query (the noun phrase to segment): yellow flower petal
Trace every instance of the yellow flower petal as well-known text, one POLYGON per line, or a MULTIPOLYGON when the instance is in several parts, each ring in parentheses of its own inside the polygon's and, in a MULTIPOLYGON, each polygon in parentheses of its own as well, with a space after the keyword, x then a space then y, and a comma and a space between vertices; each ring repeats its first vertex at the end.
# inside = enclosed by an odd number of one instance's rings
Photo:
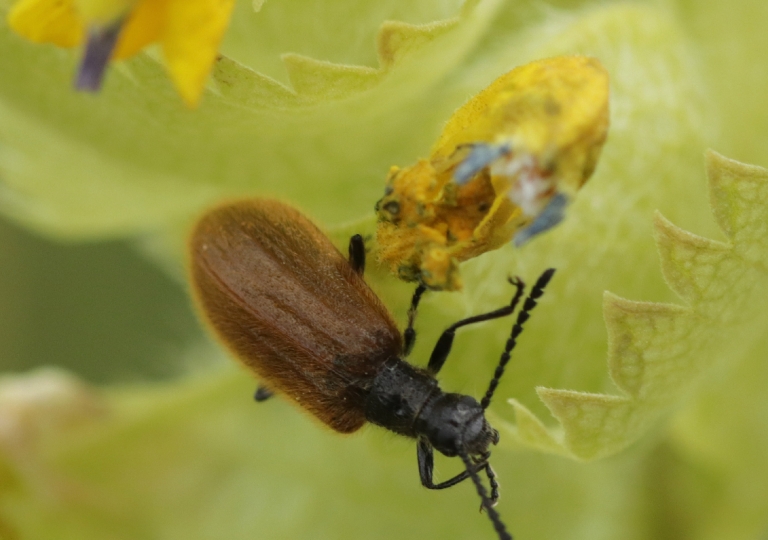
POLYGON ((109 29, 121 23, 120 34, 111 59, 125 59, 135 54, 151 43, 161 41, 169 73, 184 101, 191 107, 197 104, 218 52, 218 47, 229 23, 235 0, 20 0, 9 12, 8 21, 11 28, 23 37, 37 43, 49 42, 64 47, 73 47, 81 44, 87 32, 109 29))
POLYGON ((167 24, 169 0, 140 0, 136 5, 125 23, 112 58, 116 60, 127 58, 136 54, 147 45, 159 41, 167 24))
POLYGON ((94 26, 103 27, 111 25, 127 15, 136 4, 138 0, 73 0, 77 12, 84 23, 89 27, 94 26))
POLYGON ((54 0, 21 0, 12 7, 8 15, 8 24, 16 33, 29 40, 36 43, 51 43, 63 47, 73 47, 81 44, 84 34, 84 27, 74 5, 71 1, 54 0))
POLYGON ((169 0, 168 21, 162 43, 168 69, 181 96, 189 106, 195 106, 198 102, 207 78, 217 55, 219 44, 228 25, 235 0, 169 0))

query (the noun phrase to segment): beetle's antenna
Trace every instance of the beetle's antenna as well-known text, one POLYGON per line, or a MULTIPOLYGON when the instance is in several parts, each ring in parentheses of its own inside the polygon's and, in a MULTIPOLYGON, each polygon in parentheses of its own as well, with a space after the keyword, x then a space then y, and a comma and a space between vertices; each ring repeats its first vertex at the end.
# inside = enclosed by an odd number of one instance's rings
POLYGON ((470 477, 474 482, 477 492, 481 499, 482 505, 486 510, 488 515, 491 520, 500 540, 513 540, 511 535, 507 531, 498 512, 494 509, 492 501, 490 500, 477 472, 475 471, 475 467, 466 453, 460 451, 459 455, 464 463, 466 469, 470 477))
POLYGON ((481 408, 486 409, 489 405, 495 391, 504 372, 506 365, 510 359, 512 351, 516 345, 516 341, 523 329, 523 324, 530 318, 530 312, 537 306, 537 301, 543 294, 545 287, 551 279, 555 272, 555 268, 551 268, 544 271, 532 288, 519 313, 503 352, 488 389, 481 402, 481 408))

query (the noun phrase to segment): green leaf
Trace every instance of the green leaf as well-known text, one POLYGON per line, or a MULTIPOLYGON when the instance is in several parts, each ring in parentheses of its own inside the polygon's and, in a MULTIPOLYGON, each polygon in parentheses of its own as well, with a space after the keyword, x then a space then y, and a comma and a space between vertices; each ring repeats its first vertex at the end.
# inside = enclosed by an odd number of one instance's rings
POLYGON ((686 302, 686 306, 625 300, 606 293, 604 308, 609 343, 608 360, 611 379, 623 393, 618 395, 588 393, 539 387, 536 392, 562 426, 562 430, 544 431, 542 426, 521 403, 511 400, 519 420, 517 430, 509 429, 521 442, 542 450, 564 454, 579 459, 593 459, 614 454, 638 439, 662 416, 679 407, 704 376, 713 372, 718 363, 732 357, 732 351, 760 339, 768 321, 754 298, 764 298, 768 286, 765 224, 768 220, 768 170, 747 166, 710 152, 706 158, 714 214, 729 243, 724 243, 706 239, 684 231, 657 214, 655 226, 664 275, 671 288, 686 302))

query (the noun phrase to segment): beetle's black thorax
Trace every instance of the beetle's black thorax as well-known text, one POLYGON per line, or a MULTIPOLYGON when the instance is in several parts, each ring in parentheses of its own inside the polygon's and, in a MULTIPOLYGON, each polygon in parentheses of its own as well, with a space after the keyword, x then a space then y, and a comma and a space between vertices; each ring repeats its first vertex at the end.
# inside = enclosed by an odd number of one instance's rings
POLYGON ((365 415, 368 421, 405 436, 415 437, 419 434, 417 430, 416 421, 421 411, 427 403, 442 393, 438 387, 436 379, 425 371, 417 368, 398 358, 394 358, 382 365, 371 386, 365 404, 365 415))
POLYGON ((472 455, 486 454, 489 445, 498 443, 498 432, 491 427, 485 419, 482 407, 473 397, 460 394, 442 392, 433 376, 428 372, 415 367, 395 357, 383 364, 375 377, 365 401, 365 415, 367 420, 401 435, 416 438, 426 438, 434 448, 450 458, 462 452, 472 455))

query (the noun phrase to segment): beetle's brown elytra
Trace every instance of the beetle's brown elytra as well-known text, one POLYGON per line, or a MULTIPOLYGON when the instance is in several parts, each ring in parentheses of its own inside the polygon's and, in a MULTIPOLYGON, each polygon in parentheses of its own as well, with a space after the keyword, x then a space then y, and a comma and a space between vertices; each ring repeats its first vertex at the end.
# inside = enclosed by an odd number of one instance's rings
POLYGON ((489 425, 484 415, 524 324, 555 270, 543 272, 521 308, 488 390, 480 402, 469 396, 441 391, 435 378, 450 353, 456 330, 462 326, 512 315, 523 296, 524 285, 520 279, 510 280, 517 289, 510 303, 496 310, 459 321, 443 331, 424 370, 403 361, 415 342, 414 322, 418 304, 426 288, 419 284, 413 296, 406 329, 402 335, 386 307, 364 281, 365 251, 361 235, 350 239, 349 257, 344 257, 311 221, 288 205, 273 200, 251 199, 222 205, 208 212, 198 222, 189 241, 192 291, 202 315, 222 343, 265 384, 256 391, 256 401, 267 400, 273 392, 288 398, 336 431, 350 434, 368 421, 417 441, 418 468, 422 484, 429 489, 445 489, 471 477, 500 540, 512 539, 494 507, 498 497, 498 484, 489 462, 490 446, 499 443, 499 433, 489 425), (433 449, 450 457, 459 456, 466 470, 451 479, 435 484, 433 480, 433 449), (480 480, 479 473, 484 471, 490 483, 490 495, 480 480))
POLYGON ((314 224, 293 208, 272 200, 250 200, 219 207, 200 220, 192 236, 192 283, 203 314, 227 348, 274 391, 287 396, 335 430, 346 433, 359 429, 365 422, 363 394, 352 382, 373 376, 382 363, 402 351, 402 338, 388 310, 331 242, 314 224))

